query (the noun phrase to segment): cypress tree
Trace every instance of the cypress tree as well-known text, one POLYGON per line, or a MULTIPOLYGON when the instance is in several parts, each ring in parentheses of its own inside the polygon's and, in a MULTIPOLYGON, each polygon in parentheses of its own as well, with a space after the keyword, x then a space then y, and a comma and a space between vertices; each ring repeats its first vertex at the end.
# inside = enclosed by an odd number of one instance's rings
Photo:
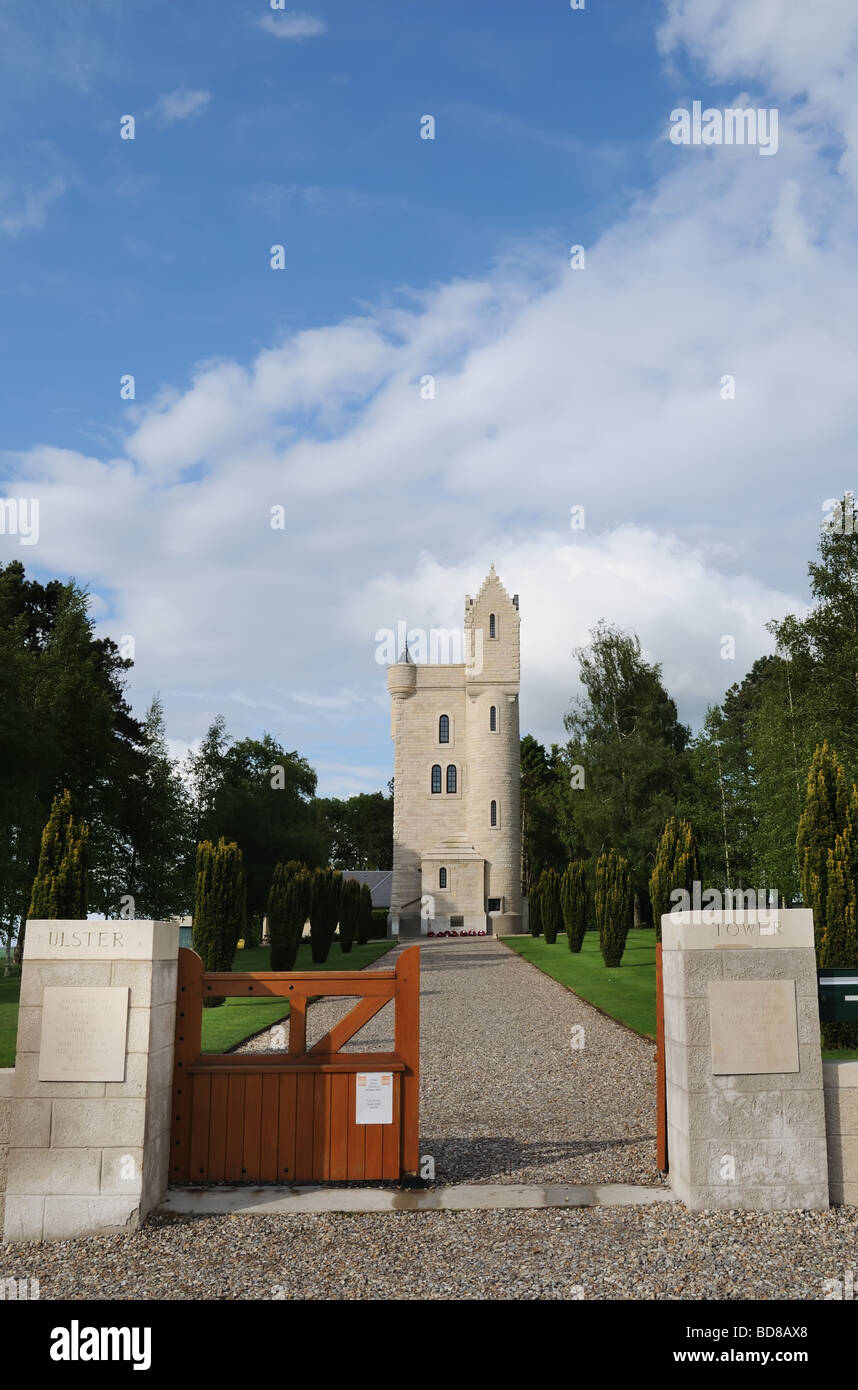
POLYGON ((85 920, 88 904, 89 829, 84 823, 73 819, 70 791, 65 790, 62 795, 55 797, 50 815, 43 831, 37 872, 33 884, 28 915, 29 919, 70 920, 85 920))
POLYGON ((540 880, 540 906, 542 917, 542 927, 546 943, 555 945, 558 933, 563 926, 561 899, 560 876, 554 868, 544 870, 540 880))
POLYGON ((339 931, 341 952, 346 955, 351 952, 353 942, 357 932, 361 909, 361 883, 354 879, 343 879, 342 886, 339 931))
POLYGON ((311 876, 307 869, 295 861, 276 865, 268 900, 268 917, 271 952, 271 970, 276 971, 290 971, 294 969, 298 951, 309 912, 312 884, 311 876))
POLYGON ((575 860, 566 865, 561 882, 561 906, 564 924, 570 951, 576 953, 580 952, 587 923, 588 905, 588 892, 586 863, 582 860, 575 860))
POLYGON ((838 836, 843 834, 851 820, 851 814, 845 773, 836 753, 826 742, 816 748, 808 776, 806 802, 799 823, 796 845, 801 893, 804 904, 813 910, 817 962, 822 962, 821 950, 827 924, 829 851, 833 850, 838 836))
POLYGON ((677 889, 685 890, 691 900, 694 882, 700 879, 699 852, 690 821, 671 816, 666 823, 657 848, 654 866, 649 882, 649 890, 657 942, 661 940, 661 917, 671 910, 671 893, 677 889))
POLYGON ((529 930, 532 937, 537 938, 541 934, 542 928, 541 903, 541 879, 531 883, 528 899, 528 908, 529 930))
POLYGON ((373 912, 371 890, 367 884, 363 883, 360 887, 360 894, 359 913, 357 927, 357 945, 367 944, 373 923, 373 912))
MULTIPOLYGON (((231 971, 238 941, 244 929, 246 910, 246 896, 243 857, 238 845, 221 838, 216 846, 210 841, 202 841, 197 847, 194 908, 192 934, 193 949, 201 956, 206 971, 220 972, 231 971)), ((203 1001, 206 1007, 221 1006, 223 998, 210 998, 203 1001)))
POLYGON ((328 867, 316 869, 313 875, 312 895, 310 912, 311 932, 311 948, 313 963, 324 963, 327 959, 339 918, 342 881, 341 873, 328 867))
MULTIPOLYGON (((858 937, 856 933, 856 884, 854 876, 855 848, 855 831, 851 823, 842 834, 836 837, 834 846, 828 853, 826 872, 826 918, 825 929, 819 953, 819 966, 825 968, 855 968, 858 964, 858 937)), ((831 1049, 858 1047, 858 1023, 838 1022, 823 1022, 821 1026, 823 1047, 831 1049)))
POLYGON ((620 967, 630 923, 631 895, 631 875, 628 861, 612 849, 600 855, 597 864, 595 890, 595 912, 600 941, 600 947, 605 965, 611 968, 620 967))

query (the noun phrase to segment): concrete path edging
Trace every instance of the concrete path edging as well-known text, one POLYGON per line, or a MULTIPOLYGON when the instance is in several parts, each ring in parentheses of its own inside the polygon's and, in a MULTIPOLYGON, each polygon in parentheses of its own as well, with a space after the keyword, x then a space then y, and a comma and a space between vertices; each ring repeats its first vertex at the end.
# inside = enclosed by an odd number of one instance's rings
POLYGON ((500 1184, 458 1184, 426 1189, 336 1188, 314 1186, 241 1188, 171 1188, 158 1208, 163 1213, 205 1215, 254 1215, 346 1212, 350 1213, 416 1211, 635 1206, 677 1201, 670 1190, 619 1184, 586 1186, 559 1184, 524 1186, 500 1184))

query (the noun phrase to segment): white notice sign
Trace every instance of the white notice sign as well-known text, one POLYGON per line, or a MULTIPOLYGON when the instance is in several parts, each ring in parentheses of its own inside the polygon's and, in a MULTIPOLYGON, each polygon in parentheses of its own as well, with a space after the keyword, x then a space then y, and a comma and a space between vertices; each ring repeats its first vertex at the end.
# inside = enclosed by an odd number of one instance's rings
POLYGON ((356 1110, 355 1123, 360 1124, 390 1124, 393 1120, 393 1073, 356 1073, 356 1110))
POLYGON ((38 1075, 39 1081, 120 1082, 125 1080, 125 1055, 128 1014, 129 987, 46 987, 43 992, 42 1025, 38 1075))

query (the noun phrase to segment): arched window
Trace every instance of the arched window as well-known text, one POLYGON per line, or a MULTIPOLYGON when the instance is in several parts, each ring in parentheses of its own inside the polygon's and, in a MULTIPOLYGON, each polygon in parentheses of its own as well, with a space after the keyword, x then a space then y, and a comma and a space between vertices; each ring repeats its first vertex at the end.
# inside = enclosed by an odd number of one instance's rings
POLYGON ((440 765, 433 765, 431 773, 431 792, 440 794, 441 790, 441 785, 442 771, 440 765))
POLYGON ((497 816, 497 802, 492 799, 490 806, 490 823, 492 827, 496 827, 498 823, 497 816))
POLYGON ((490 731, 497 731, 497 710, 495 706, 490 706, 490 731))
POLYGON ((444 890, 447 886, 447 870, 445 867, 441 867, 439 871, 439 887, 444 890))
POLYGON ((450 729, 449 718, 446 714, 439 717, 439 743, 444 744, 449 743, 449 735, 450 729))
POLYGON ((489 617, 489 638, 492 639, 496 638, 496 616, 493 612, 489 617))
POLYGON ((447 793, 456 793, 457 789, 457 770, 455 765, 448 765, 446 772, 446 787, 447 793))

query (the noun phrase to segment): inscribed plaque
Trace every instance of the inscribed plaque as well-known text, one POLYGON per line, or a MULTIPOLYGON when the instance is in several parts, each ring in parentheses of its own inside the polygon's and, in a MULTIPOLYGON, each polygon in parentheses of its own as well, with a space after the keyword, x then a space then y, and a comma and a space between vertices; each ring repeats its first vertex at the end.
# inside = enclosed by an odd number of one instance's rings
POLYGON ((42 1026, 38 1076, 39 1081, 122 1082, 125 1078, 125 1057, 129 995, 129 987, 45 987, 43 994, 42 1026))
POLYGON ((766 979, 751 980, 709 981, 709 992, 712 1069, 713 1075, 739 1075, 796 1072, 800 1071, 795 980, 766 979))

